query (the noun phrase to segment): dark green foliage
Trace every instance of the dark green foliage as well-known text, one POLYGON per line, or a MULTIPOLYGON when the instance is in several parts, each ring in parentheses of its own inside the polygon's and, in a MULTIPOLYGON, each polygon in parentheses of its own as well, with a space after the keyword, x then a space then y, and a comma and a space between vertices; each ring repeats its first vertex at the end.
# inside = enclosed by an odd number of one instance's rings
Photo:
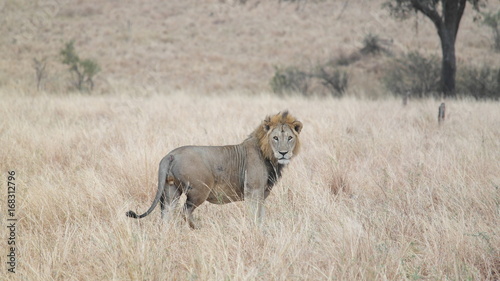
POLYGON ((388 9, 391 15, 392 16, 398 19, 403 20, 404 20, 410 17, 411 15, 416 13, 416 9, 414 9, 412 4, 411 1, 407 0, 396 0, 392 1, 388 1, 382 4, 382 7, 388 9))
POLYGON ((337 97, 341 97, 346 91, 348 87, 348 76, 347 72, 335 67, 333 64, 327 64, 318 67, 312 70, 303 70, 296 67, 276 68, 275 73, 270 83, 273 92, 280 94, 289 93, 299 93, 306 96, 327 94, 337 97))
MULTIPOLYGON (((409 95, 415 98, 434 96, 438 96, 441 92, 440 73, 441 69, 439 59, 434 56, 426 57, 417 52, 411 52, 401 57, 396 59, 392 63, 383 79, 383 81, 388 90, 397 95, 409 95)), ((457 94, 464 97, 471 96, 477 99, 492 99, 496 100, 500 99, 500 67, 497 68, 485 66, 477 68, 466 66, 458 70, 457 75, 457 94)))
POLYGON ((331 65, 327 65, 319 68, 315 75, 314 75, 329 92, 333 96, 340 97, 344 95, 348 87, 349 77, 346 71, 336 68, 331 65))
POLYGON ((62 63, 68 65, 69 65, 69 70, 73 77, 72 83, 74 87, 80 91, 87 90, 93 90, 94 84, 93 79, 96 74, 100 71, 99 65, 94 61, 90 59, 80 59, 75 50, 74 46, 74 42, 73 40, 65 44, 65 46, 60 53, 62 57, 62 63))
POLYGON ((100 67, 99 66, 95 61, 89 59, 85 59, 81 61, 80 60, 80 64, 83 69, 83 77, 85 78, 82 80, 89 84, 88 85, 91 91, 92 90, 93 90, 94 85, 93 80, 92 78, 100 71, 100 67))
POLYGON ((457 89, 458 93, 464 96, 472 96, 477 99, 489 99, 500 100, 500 67, 496 68, 492 68, 488 66, 484 66, 480 68, 467 67, 464 69, 459 71, 457 79, 457 89))
MULTIPOLYGON (((392 16, 398 19, 403 20, 408 19, 412 15, 416 14, 418 10, 419 11, 426 10, 430 10, 437 6, 441 0, 388 0, 382 4, 382 7, 388 9, 392 16)), ((481 0, 469 0, 466 2, 469 2, 475 10, 479 10, 481 0)))
POLYGON ((439 0, 388 0, 382 5, 390 11, 391 15, 399 19, 406 19, 413 13, 419 12, 426 16, 435 26, 441 42, 442 56, 441 89, 445 97, 454 97, 456 94, 456 83, 455 79, 457 66, 456 65, 455 44, 461 19, 468 1, 472 5, 475 10, 479 10, 481 0, 455 0, 451 1, 439 0))
POLYGON ((42 83, 44 78, 45 79, 47 77, 46 68, 47 57, 45 57, 41 59, 40 60, 36 58, 33 59, 33 69, 34 67, 36 73, 37 89, 39 92, 42 88, 42 83))
POLYGON ((347 55, 341 53, 338 57, 332 60, 332 62, 334 65, 341 66, 347 66, 354 63, 358 61, 362 58, 361 54, 357 52, 354 52, 353 54, 347 55))
POLYGON ((309 85, 310 74, 306 73, 307 72, 301 70, 296 67, 289 67, 283 68, 275 67, 275 73, 270 83, 273 92, 280 94, 295 92, 306 94, 308 93, 309 85))
POLYGON ((488 12, 482 13, 483 17, 483 19, 482 23, 487 26, 490 27, 493 35, 493 47, 495 51, 500 52, 500 11, 499 9, 496 13, 490 12, 488 12))
POLYGON ((440 81, 441 67, 439 59, 436 56, 426 57, 417 52, 410 52, 399 58, 395 59, 383 79, 383 81, 388 90, 397 95, 405 95, 409 94, 413 97, 424 97, 436 95, 441 92, 440 87, 440 81))
POLYGON ((77 54, 76 53, 74 46, 74 42, 73 40, 71 41, 66 43, 64 49, 62 49, 60 53, 63 58, 63 59, 62 63, 65 64, 69 65, 72 67, 78 64, 79 60, 80 60, 77 54))
POLYGON ((382 53, 389 53, 387 49, 383 46, 384 44, 382 40, 381 40, 379 36, 371 33, 369 33, 364 37, 363 42, 363 48, 360 50, 361 54, 367 55, 370 54, 374 54, 374 55, 382 53))

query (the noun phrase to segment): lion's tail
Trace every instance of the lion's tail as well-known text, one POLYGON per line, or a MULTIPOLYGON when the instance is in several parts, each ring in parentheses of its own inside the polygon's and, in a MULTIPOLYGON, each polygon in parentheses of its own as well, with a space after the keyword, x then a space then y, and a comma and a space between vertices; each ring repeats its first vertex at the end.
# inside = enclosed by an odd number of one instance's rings
POLYGON ((126 212, 126 216, 129 217, 139 219, 145 217, 151 213, 154 210, 160 199, 165 187, 167 176, 167 174, 170 169, 171 160, 173 160, 173 157, 168 155, 162 159, 160 163, 158 175, 158 189, 154 200, 152 204, 148 210, 144 213, 140 215, 138 215, 133 211, 129 210, 131 211, 126 212))

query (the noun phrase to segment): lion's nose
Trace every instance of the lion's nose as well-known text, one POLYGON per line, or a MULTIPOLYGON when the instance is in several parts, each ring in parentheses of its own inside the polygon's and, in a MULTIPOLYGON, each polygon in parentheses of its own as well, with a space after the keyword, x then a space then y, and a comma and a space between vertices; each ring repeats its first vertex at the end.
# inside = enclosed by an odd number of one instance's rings
POLYGON ((279 151, 279 153, 283 156, 285 156, 287 153, 287 151, 282 152, 284 151, 279 151))

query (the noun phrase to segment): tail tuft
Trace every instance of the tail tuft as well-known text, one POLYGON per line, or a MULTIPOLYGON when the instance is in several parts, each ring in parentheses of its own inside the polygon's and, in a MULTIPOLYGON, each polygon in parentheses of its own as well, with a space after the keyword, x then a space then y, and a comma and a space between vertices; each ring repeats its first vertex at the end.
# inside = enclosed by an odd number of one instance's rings
POLYGON ((134 218, 138 218, 137 214, 136 213, 132 211, 128 211, 127 213, 126 211, 126 216, 129 217, 134 218))

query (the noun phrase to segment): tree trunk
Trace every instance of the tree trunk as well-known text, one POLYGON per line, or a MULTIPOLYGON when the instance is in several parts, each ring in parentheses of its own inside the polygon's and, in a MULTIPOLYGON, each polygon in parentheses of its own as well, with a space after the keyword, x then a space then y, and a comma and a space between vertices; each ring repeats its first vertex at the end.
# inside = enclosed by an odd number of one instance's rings
POLYGON ((455 82, 456 72, 457 70, 455 52, 455 44, 461 19, 466 5, 466 0, 450 0, 446 1, 442 0, 442 9, 443 20, 441 25, 437 27, 441 42, 443 59, 442 62, 442 84, 444 97, 456 97, 455 82))
POLYGON ((438 31, 440 37, 442 50, 442 81, 441 81, 444 97, 456 97, 455 84, 456 70, 455 41, 455 30, 449 30, 445 27, 441 27, 438 31))
POLYGON ((456 97, 455 84, 456 68, 455 43, 460 23, 466 4, 466 0, 441 0, 442 15, 439 15, 437 8, 437 1, 428 1, 410 0, 412 7, 429 17, 436 27, 440 38, 442 50, 442 78, 441 76, 442 91, 445 97, 456 97))

